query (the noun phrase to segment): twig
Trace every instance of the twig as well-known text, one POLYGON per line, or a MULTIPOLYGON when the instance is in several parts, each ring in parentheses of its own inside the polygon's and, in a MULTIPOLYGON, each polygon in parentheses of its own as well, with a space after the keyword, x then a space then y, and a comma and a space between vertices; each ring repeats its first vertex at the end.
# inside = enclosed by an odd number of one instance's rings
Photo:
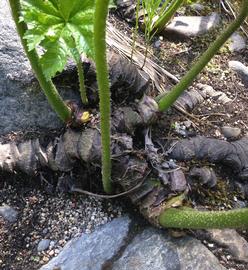
POLYGON ((118 194, 110 195, 98 194, 94 193, 84 190, 77 188, 73 186, 70 191, 73 192, 75 192, 91 196, 98 198, 107 199, 111 199, 116 198, 129 194, 133 192, 142 186, 147 177, 150 173, 152 171, 149 171, 146 175, 146 176, 142 178, 142 181, 132 188, 124 192, 118 194))

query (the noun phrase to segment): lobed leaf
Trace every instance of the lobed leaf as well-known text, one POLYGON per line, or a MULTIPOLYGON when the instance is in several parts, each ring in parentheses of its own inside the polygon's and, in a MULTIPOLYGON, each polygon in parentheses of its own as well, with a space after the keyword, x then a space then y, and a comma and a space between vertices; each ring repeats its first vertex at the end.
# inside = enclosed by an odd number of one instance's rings
POLYGON ((41 63, 43 70, 44 74, 48 80, 49 79, 55 76, 57 72, 61 72, 64 68, 67 62, 67 58, 68 52, 67 47, 63 40, 58 40, 60 41, 52 42, 47 42, 46 44, 46 48, 47 50, 41 58, 41 63))
POLYGON ((47 79, 49 79, 57 74, 55 73, 62 71, 69 57, 71 57, 78 63, 80 59, 80 54, 84 53, 88 57, 94 58, 93 33, 93 22, 95 6, 95 1, 93 0, 21 0, 22 10, 22 15, 21 19, 27 24, 28 28, 24 37, 27 41, 29 50, 36 49, 39 45, 44 49, 45 53, 41 57, 41 61, 44 73, 47 79))

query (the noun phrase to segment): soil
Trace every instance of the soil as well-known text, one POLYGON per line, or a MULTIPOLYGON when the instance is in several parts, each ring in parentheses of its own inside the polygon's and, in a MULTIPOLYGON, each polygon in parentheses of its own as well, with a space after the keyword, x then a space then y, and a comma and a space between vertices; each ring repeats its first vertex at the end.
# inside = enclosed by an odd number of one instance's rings
MULTIPOLYGON (((124 210, 119 201, 111 203, 93 198, 71 194, 60 195, 48 186, 45 177, 28 178, 21 174, 12 175, 2 174, 0 178, 0 205, 5 203, 14 207, 19 213, 17 222, 13 224, 7 224, 0 217, 0 268, 6 270, 37 269, 49 259, 57 254, 56 248, 52 248, 47 251, 37 252, 37 245, 41 239, 53 235, 58 252, 69 239, 81 233, 87 233, 91 231, 97 226, 121 214, 129 209, 124 210), (62 222, 62 226, 53 222, 67 214, 76 220, 66 224, 62 222), (90 208, 95 207, 95 214, 99 220, 95 222, 91 221, 92 211, 82 211, 82 205, 86 205, 90 208), (77 217, 73 216, 75 212, 79 213, 77 217), (43 216, 45 219, 36 219, 43 216), (75 226, 75 231, 70 229, 75 226), (61 211, 67 212, 62 215, 61 211)), ((248 132, 248 114, 246 110, 248 106, 248 92, 238 75, 227 68, 229 60, 238 60, 248 67, 248 49, 232 54, 225 45, 222 50, 216 55, 194 83, 192 87, 199 83, 211 85, 215 90, 224 92, 233 101, 227 105, 219 104, 211 98, 207 99, 192 111, 185 115, 172 108, 160 121, 159 125, 152 128, 154 142, 167 141, 173 139, 186 137, 177 133, 175 129, 175 122, 184 125, 185 121, 191 125, 188 129, 189 134, 196 134, 225 139, 219 128, 225 125, 233 127, 239 127, 242 131, 240 137, 248 132)), ((222 29, 223 25, 205 36, 187 40, 170 40, 160 37, 155 37, 149 49, 151 53, 149 57, 155 56, 161 66, 180 78, 186 73, 196 57, 202 53, 222 29), (155 48, 154 44, 159 39, 161 43, 160 48, 155 48)), ((195 202, 204 203, 199 199, 202 194, 210 199, 205 200, 205 205, 211 209, 224 207, 231 208, 235 206, 235 197, 242 203, 247 205, 247 201, 235 188, 227 184, 232 182, 232 174, 214 164, 208 164, 214 167, 220 184, 212 191, 201 186, 193 188, 195 202)), ((200 240, 216 255, 227 269, 240 270, 248 269, 248 265, 236 261, 224 248, 209 244, 204 238, 200 240)), ((56 136, 62 131, 49 131, 49 136, 46 131, 37 131, 33 130, 22 133, 12 133, 1 137, 0 142, 19 141, 29 138, 43 136, 45 141, 56 136)), ((131 27, 126 22, 111 14, 111 22, 124 33, 131 37, 131 27)), ((179 164, 184 168, 186 175, 193 162, 179 164)), ((248 231, 244 230, 239 232, 248 240, 248 231)), ((138 40, 144 44, 143 33, 139 33, 138 40)), ((168 81, 166 88, 172 87, 172 82, 168 81)))

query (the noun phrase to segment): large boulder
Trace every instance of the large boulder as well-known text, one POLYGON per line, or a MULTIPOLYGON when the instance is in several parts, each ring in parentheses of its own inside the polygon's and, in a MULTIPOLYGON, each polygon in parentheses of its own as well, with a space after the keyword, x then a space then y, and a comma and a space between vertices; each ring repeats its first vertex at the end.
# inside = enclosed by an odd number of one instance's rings
MULTIPOLYGON (((8 133, 11 131, 34 129, 57 128, 63 124, 50 107, 34 76, 28 61, 24 53, 18 36, 15 27, 7 0, 1 0, 0 3, 0 83, 0 113, 1 117, 0 126, 0 135, 8 133)), ((74 98, 75 94, 71 91, 61 89, 63 95, 67 98, 74 98)))

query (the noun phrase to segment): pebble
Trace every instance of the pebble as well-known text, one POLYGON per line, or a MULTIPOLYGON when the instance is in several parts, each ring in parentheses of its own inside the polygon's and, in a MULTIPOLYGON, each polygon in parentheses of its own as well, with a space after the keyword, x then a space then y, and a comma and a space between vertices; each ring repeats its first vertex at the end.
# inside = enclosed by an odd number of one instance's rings
POLYGON ((49 247, 49 249, 53 249, 54 245, 55 247, 56 242, 55 241, 51 241, 49 247))
POLYGON ((161 42, 162 41, 158 40, 154 42, 154 47, 156 48, 160 48, 161 44, 161 42))
POLYGON ((238 52, 246 48, 246 39, 238 33, 234 32, 236 33, 233 33, 230 39, 231 42, 228 45, 230 51, 233 52, 238 52))
POLYGON ((190 5, 191 8, 195 10, 200 12, 200 11, 204 10, 205 6, 204 8, 204 5, 198 3, 194 3, 190 5))
POLYGON ((42 239, 39 243, 37 249, 38 252, 40 252, 48 249, 50 244, 51 240, 47 239, 42 239))
POLYGON ((241 129, 236 127, 225 126, 224 125, 221 129, 222 134, 228 139, 231 138, 235 138, 239 137, 239 136, 241 133, 241 129))
POLYGON ((214 12, 208 16, 180 16, 174 17, 174 18, 169 25, 165 28, 164 32, 169 34, 171 35, 172 34, 178 38, 182 37, 186 38, 198 36, 207 33, 210 29, 215 28, 219 25, 220 21, 220 15, 214 12))
MULTIPOLYGON (((209 236, 211 240, 224 247, 228 249, 228 250, 236 260, 241 261, 248 263, 248 242, 235 231, 236 230, 230 229, 224 229, 222 230, 215 229, 211 230, 208 230, 209 236)), ((228 260, 228 255, 227 258, 228 260)))
POLYGON ((7 221, 11 223, 13 223, 17 220, 18 212, 13 208, 7 205, 2 205, 4 206, 0 206, 0 216, 1 216, 7 221))
POLYGON ((49 261, 49 258, 45 256, 42 258, 42 260, 45 264, 46 263, 49 261))
POLYGON ((54 252, 56 251, 53 250, 49 251, 48 255, 51 256, 52 256, 56 253, 54 252))
POLYGON ((236 72, 240 75, 242 80, 245 85, 248 85, 248 67, 241 63, 242 62, 236 61, 229 61, 228 65, 230 69, 231 69, 236 72))

